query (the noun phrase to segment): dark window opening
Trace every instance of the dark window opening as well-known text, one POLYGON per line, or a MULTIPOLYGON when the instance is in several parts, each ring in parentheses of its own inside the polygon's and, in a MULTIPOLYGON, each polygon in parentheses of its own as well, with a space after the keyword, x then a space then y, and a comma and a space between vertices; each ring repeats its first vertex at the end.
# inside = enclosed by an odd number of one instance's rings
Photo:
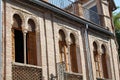
POLYGON ((21 29, 22 21, 21 17, 17 14, 14 14, 13 17, 13 22, 14 20, 12 27, 13 27, 12 30, 12 57, 13 61, 21 63, 24 63, 24 47, 23 38, 23 34, 21 29))
POLYGON ((25 63, 24 62, 24 52, 23 39, 23 35, 22 31, 14 29, 15 41, 15 62, 25 63))
POLYGON ((100 18, 98 14, 97 7, 96 5, 91 8, 90 9, 90 13, 89 11, 90 17, 90 19, 91 21, 97 23, 95 24, 100 24, 100 18))
POLYGON ((104 45, 102 45, 101 49, 102 47, 102 62, 103 74, 104 79, 105 78, 109 78, 108 75, 107 63, 106 50, 104 45))

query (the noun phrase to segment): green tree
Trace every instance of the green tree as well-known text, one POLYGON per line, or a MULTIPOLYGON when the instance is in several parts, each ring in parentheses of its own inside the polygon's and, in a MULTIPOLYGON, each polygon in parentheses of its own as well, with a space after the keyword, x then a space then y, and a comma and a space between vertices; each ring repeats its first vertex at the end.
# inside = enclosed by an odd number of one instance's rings
POLYGON ((116 30, 120 30, 120 13, 113 13, 113 17, 114 25, 116 30))
POLYGON ((119 57, 120 59, 120 30, 116 29, 116 31, 115 31, 118 44, 119 48, 118 51, 119 57))

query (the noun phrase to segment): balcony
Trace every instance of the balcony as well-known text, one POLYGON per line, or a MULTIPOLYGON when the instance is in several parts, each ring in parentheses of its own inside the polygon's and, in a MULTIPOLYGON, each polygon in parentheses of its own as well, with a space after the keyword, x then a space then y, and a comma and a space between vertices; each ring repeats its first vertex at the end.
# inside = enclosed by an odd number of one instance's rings
POLYGON ((83 80, 82 75, 78 73, 76 73, 64 72, 64 80, 83 80))
POLYGON ((37 67, 32 65, 23 64, 19 63, 13 63, 12 66, 12 80, 42 80, 42 68, 41 67, 37 67))
POLYGON ((97 78, 97 80, 111 80, 113 79, 109 79, 101 78, 97 78))
POLYGON ((95 11, 88 9, 84 7, 82 7, 82 5, 80 1, 76 0, 50 0, 46 1, 48 2, 54 6, 55 6, 65 11, 66 12, 67 12, 76 16, 79 17, 83 18, 93 23, 98 25, 103 26, 103 16, 99 14, 95 11))
POLYGON ((78 73, 71 72, 67 72, 65 69, 65 62, 61 62, 57 63, 57 68, 58 80, 83 80, 83 78, 82 74, 78 73))

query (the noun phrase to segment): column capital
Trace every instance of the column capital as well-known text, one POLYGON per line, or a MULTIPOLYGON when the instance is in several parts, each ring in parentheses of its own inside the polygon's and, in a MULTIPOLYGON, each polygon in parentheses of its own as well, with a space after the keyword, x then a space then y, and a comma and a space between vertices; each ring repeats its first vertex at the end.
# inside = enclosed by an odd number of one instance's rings
POLYGON ((67 46, 69 47, 71 44, 71 42, 70 41, 66 41, 67 46))
POLYGON ((26 29, 24 29, 22 30, 23 34, 25 34, 29 31, 26 29))
POLYGON ((103 53, 99 51, 99 54, 100 56, 104 54, 103 53))

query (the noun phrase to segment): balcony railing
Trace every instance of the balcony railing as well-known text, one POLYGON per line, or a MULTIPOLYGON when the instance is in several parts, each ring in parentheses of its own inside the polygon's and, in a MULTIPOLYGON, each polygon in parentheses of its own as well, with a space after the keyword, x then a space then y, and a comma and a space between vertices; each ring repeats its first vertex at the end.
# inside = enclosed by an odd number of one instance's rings
POLYGON ((111 80, 113 79, 109 79, 101 78, 97 78, 97 80, 111 80))
POLYGON ((67 72, 66 70, 65 63, 64 62, 61 62, 57 63, 57 68, 58 80, 83 80, 83 78, 81 74, 79 73, 67 72))
POLYGON ((12 80, 42 80, 42 68, 31 65, 24 64, 18 63, 13 63, 12 66, 12 80))
POLYGON ((67 12, 68 12, 75 15, 79 17, 81 17, 89 21, 99 25, 103 26, 103 20, 102 22, 103 17, 102 19, 103 16, 100 15, 96 12, 86 8, 83 8, 81 4, 78 0, 48 0, 49 3, 53 4, 53 5, 58 7, 66 11, 67 12))
POLYGON ((81 74, 77 73, 64 72, 64 80, 83 80, 83 78, 81 74))

